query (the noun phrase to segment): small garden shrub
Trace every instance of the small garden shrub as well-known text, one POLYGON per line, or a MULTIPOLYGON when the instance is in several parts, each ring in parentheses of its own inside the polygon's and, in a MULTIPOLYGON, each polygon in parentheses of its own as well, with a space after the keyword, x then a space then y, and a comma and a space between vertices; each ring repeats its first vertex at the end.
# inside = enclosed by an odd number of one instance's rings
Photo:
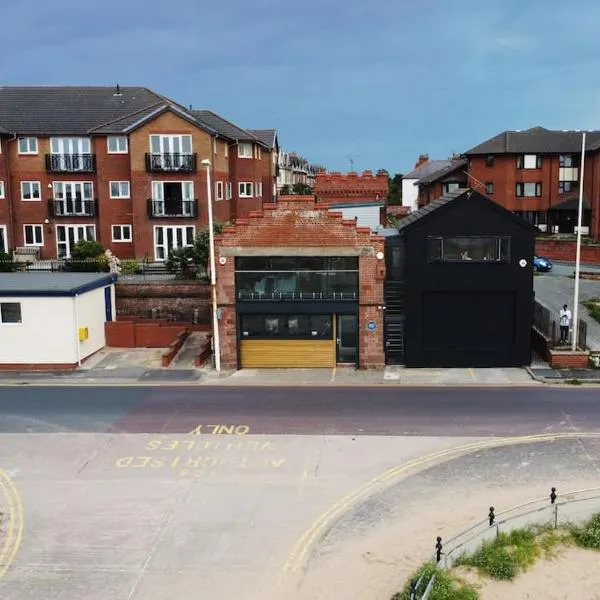
POLYGON ((392 600, 410 600, 410 586, 412 581, 424 575, 422 584, 419 590, 422 593, 431 577, 435 573, 436 577, 430 597, 430 600, 478 600, 479 596, 474 586, 463 582, 450 572, 440 569, 433 563, 425 563, 409 581, 405 586, 403 590, 393 596, 392 600))
POLYGON ((121 263, 121 273, 125 275, 132 275, 139 274, 143 271, 139 262, 135 260, 122 260, 121 263))
POLYGON ((579 527, 577 526, 572 527, 571 532, 572 537, 576 544, 584 548, 595 549, 600 549, 600 513, 599 513, 592 516, 584 525, 579 527))

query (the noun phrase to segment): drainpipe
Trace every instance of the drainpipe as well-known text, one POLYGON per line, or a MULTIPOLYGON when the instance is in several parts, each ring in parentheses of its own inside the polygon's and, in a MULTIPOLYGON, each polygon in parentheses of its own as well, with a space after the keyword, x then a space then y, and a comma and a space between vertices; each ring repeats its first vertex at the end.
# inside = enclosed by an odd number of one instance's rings
POLYGON ((78 294, 75 294, 74 299, 74 306, 75 328, 75 333, 76 349, 78 366, 81 367, 81 353, 79 337, 79 325, 78 302, 78 294))
POLYGON ((9 143, 15 141, 18 135, 14 134, 12 138, 7 140, 6 145, 5 159, 7 179, 5 193, 7 202, 9 223, 9 235, 14 249, 16 246, 15 229, 13 207, 12 191, 10 170, 9 149, 9 143))

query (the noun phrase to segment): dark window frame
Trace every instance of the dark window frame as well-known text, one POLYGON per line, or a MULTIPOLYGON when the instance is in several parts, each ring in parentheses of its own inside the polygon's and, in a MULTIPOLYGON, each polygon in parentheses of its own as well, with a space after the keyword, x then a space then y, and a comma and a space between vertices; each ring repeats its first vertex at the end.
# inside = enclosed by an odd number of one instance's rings
POLYGON ((469 235, 458 235, 454 236, 428 236, 428 263, 453 264, 506 264, 511 262, 511 236, 503 235, 481 235, 477 236, 469 235), (444 242, 451 240, 494 240, 496 247, 496 258, 485 259, 469 258, 446 258, 444 254, 444 242))
POLYGON ((516 197, 523 198, 527 198, 542 197, 542 182, 517 182, 515 192, 516 197), (535 195, 531 196, 532 195, 525 195, 525 190, 524 186, 527 184, 535 184, 535 195))
POLYGON ((562 194, 572 192, 578 189, 578 181, 559 181, 559 194, 562 194), (569 189, 566 188, 568 187, 569 189))
POLYGON ((517 160, 517 167, 518 169, 530 171, 533 170, 541 169, 543 162, 543 158, 541 154, 533 153, 526 153, 518 155, 517 160), (525 167, 525 156, 536 156, 536 167, 525 167))
POLYGON ((486 194, 494 194, 494 183, 492 182, 486 182, 485 184, 486 194))
POLYGON ((256 314, 246 313, 239 315, 240 340, 333 340, 333 314, 319 314, 291 313, 275 314, 270 313, 256 314), (308 319, 308 330, 305 329, 305 333, 299 332, 290 333, 290 319, 298 318, 299 322, 303 319, 308 319), (262 322, 262 328, 255 333, 248 333, 253 329, 245 327, 249 320, 254 321, 260 319, 262 322), (266 324, 268 319, 277 319, 279 324, 277 332, 267 332, 266 324), (315 336, 312 332, 316 332, 315 336))
POLYGON ((23 322, 22 317, 22 302, 0 302, 0 324, 4 325, 5 324, 13 325, 14 324, 20 324, 23 322), (10 311, 16 307, 18 307, 18 311, 15 311, 14 316, 10 315, 10 311))
POLYGON ((490 155, 486 155, 485 160, 486 167, 493 167, 495 164, 495 155, 489 154, 490 155))

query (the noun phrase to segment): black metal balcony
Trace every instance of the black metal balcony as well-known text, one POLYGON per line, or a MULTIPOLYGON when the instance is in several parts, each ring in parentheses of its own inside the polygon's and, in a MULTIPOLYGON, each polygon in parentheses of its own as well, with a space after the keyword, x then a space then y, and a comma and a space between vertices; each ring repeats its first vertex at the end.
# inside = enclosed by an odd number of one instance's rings
POLYGON ((75 172, 90 173, 96 171, 96 154, 46 154, 46 168, 48 172, 75 172))
POLYGON ((146 161, 146 170, 149 172, 183 172, 187 173, 196 172, 197 167, 196 154, 172 153, 159 153, 161 154, 146 153, 145 157, 146 161))
POLYGON ((198 201, 195 199, 191 200, 173 199, 160 200, 148 199, 148 216, 151 218, 196 218, 198 213, 198 201))
POLYGON ((92 200, 70 199, 58 200, 51 199, 48 204, 49 216, 53 218, 62 217, 94 217, 98 216, 98 200, 92 200))

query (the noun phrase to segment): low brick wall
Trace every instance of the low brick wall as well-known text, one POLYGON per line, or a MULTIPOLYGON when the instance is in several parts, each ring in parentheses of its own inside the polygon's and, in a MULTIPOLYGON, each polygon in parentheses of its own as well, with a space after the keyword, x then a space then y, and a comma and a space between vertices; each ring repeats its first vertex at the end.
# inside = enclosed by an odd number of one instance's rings
POLYGON ((571 352, 573 351, 560 351, 550 350, 549 355, 550 368, 564 368, 583 369, 588 367, 588 353, 581 351, 571 352))
POLYGON ((194 361, 194 365, 198 367, 203 365, 208 359, 212 354, 212 335, 208 335, 206 339, 201 348, 194 361))
MULTIPOLYGON (((552 260, 574 262, 576 257, 576 242, 572 240, 555 240, 537 239, 535 247, 536 255, 546 257, 552 260)), ((582 244, 581 249, 581 262, 589 264, 600 264, 600 244, 582 244)))
POLYGON ((182 324, 172 323, 157 321, 114 321, 105 323, 106 346, 112 347, 135 348, 135 347, 158 348, 168 347, 183 331, 187 331, 187 327, 182 324))
POLYGON ((185 330, 183 332, 179 333, 175 340, 170 343, 167 350, 162 354, 161 361, 162 367, 168 367, 171 363, 185 342, 190 333, 189 331, 185 330))
POLYGON ((160 318, 172 315, 191 315, 198 309, 198 319, 203 322, 210 322, 210 286, 202 282, 180 282, 172 280, 168 281, 141 283, 117 283, 116 288, 116 313, 133 317, 149 317, 155 309, 160 318))

